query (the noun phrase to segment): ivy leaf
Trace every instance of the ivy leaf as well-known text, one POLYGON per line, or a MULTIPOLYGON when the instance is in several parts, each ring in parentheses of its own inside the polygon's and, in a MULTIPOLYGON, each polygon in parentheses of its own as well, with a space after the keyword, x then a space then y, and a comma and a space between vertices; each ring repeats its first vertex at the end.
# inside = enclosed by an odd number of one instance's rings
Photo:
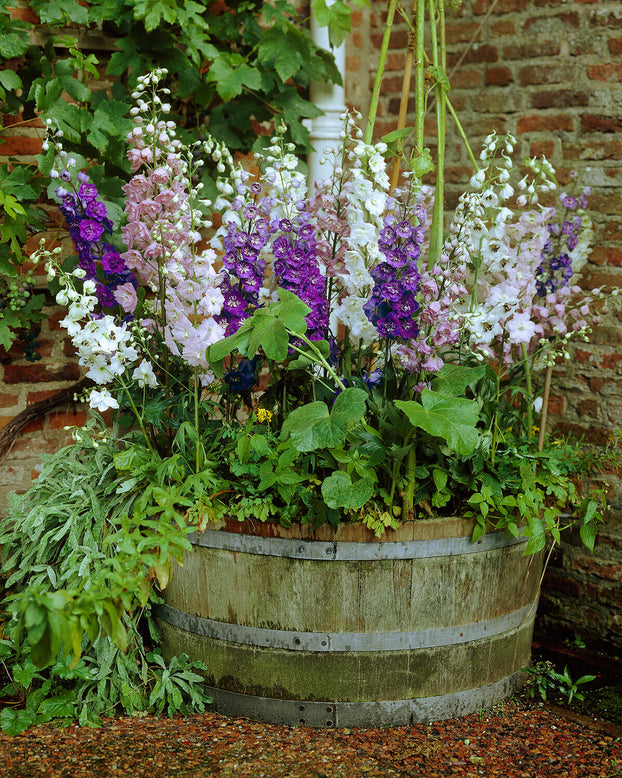
POLYGON ((88 9, 73 0, 54 0, 54 2, 49 2, 49 0, 40 0, 37 2, 33 3, 33 9, 38 15, 42 23, 59 24, 76 24, 82 26, 89 26, 88 9))
POLYGON ((308 43, 301 33, 293 27, 284 31, 275 26, 265 32, 258 47, 258 62, 263 63, 269 63, 273 61, 275 69, 283 82, 296 75, 309 55, 308 43))
POLYGON ((0 70, 0 98, 5 99, 7 93, 3 90, 14 91, 22 88, 22 82, 20 77, 13 71, 9 69, 4 70, 0 70))
POLYGON ((175 0, 138 0, 134 4, 134 18, 138 20, 143 20, 146 32, 152 31, 161 24, 162 20, 170 24, 174 24, 177 19, 178 6, 175 0))
POLYGON ((323 481, 321 489, 322 495, 328 507, 334 509, 338 508, 355 509, 363 506, 370 500, 373 494, 375 484, 373 479, 363 478, 352 483, 350 475, 345 471, 337 470, 323 481))
POLYGON ((479 438, 479 433, 475 428, 479 415, 479 409, 476 402, 466 399, 449 397, 424 389, 421 395, 421 404, 415 401, 395 401, 395 405, 404 412, 413 426, 422 429, 432 435, 446 440, 449 446, 458 454, 469 455, 475 448, 479 438))
POLYGON ((409 165, 411 170, 416 178, 420 179, 425 175, 433 170, 434 166, 429 149, 425 148, 418 156, 411 158, 409 165))
POLYGON ((585 546, 591 551, 593 551, 597 532, 596 526, 590 523, 582 524, 579 531, 581 539, 585 546))
POLYGON ((4 58, 9 59, 23 55, 30 45, 28 38, 25 38, 16 33, 3 33, 0 37, 0 53, 4 58))
POLYGON ((334 47, 340 46, 351 29, 351 12, 347 5, 341 0, 337 0, 329 6, 325 0, 311 0, 311 13, 315 18, 319 27, 328 27, 330 44, 334 47))
POLYGON ((229 101, 241 94, 244 88, 255 90, 260 90, 262 81, 260 71, 247 64, 243 57, 238 55, 228 57, 221 54, 210 66, 206 81, 215 83, 218 94, 224 101, 229 101))

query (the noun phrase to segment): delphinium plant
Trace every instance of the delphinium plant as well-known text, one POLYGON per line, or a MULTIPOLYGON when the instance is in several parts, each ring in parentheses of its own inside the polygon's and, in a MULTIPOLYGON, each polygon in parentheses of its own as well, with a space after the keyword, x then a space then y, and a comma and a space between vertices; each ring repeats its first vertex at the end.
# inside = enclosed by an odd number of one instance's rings
MULTIPOLYGON (((106 468, 107 480, 98 479, 98 505, 109 503, 115 538, 129 565, 98 591, 116 606, 117 618, 54 627, 47 604, 22 578, 11 604, 16 641, 35 651, 37 668, 53 662, 61 642, 77 656, 101 634, 123 643, 117 625, 138 607, 147 607, 167 583, 171 558, 187 547, 186 532, 226 517, 318 526, 360 521, 379 535, 405 522, 445 515, 472 516, 475 539, 491 528, 526 535, 528 552, 538 552, 566 526, 578 524, 583 542, 592 547, 603 497, 581 487, 589 461, 578 442, 544 439, 535 431, 551 365, 567 356, 570 338, 586 338, 604 291, 583 292, 576 280, 591 234, 586 190, 562 193, 559 207, 540 207, 538 199, 557 189, 553 170, 546 160, 513 161, 513 138, 488 136, 471 181, 447 232, 443 231, 442 148, 439 144, 436 187, 423 186, 432 159, 422 146, 424 104, 418 106, 414 147, 398 182, 391 183, 388 166, 396 138, 372 142, 373 119, 363 133, 356 114, 344 114, 341 150, 326 157, 326 177, 309 187, 280 121, 268 145, 249 167, 234 163, 228 147, 211 139, 185 148, 170 117, 162 69, 138 79, 128 153, 131 169, 123 224, 114 226, 89 176, 85 161, 62 150, 62 136, 51 127, 49 143, 56 145, 55 188, 79 256, 74 268, 42 247, 38 253, 59 287, 57 301, 68 306, 65 325, 93 387, 86 398, 93 411, 115 413, 111 430, 92 446, 78 442, 71 455, 106 468), (204 200, 195 168, 208 159, 218 177, 215 202, 204 200), (127 571, 150 590, 132 599, 119 583, 127 571)), ((19 532, 36 516, 38 492, 33 492, 16 511, 4 536, 5 552, 20 567, 19 532)), ((434 39, 433 74, 439 133, 443 136, 446 102, 442 37, 434 39)), ((66 601, 75 604, 89 587, 79 575, 66 601)), ((442 26, 442 3, 430 3, 432 18, 442 26)))
MULTIPOLYGON (((476 518, 475 538, 491 525, 517 534, 522 523, 532 551, 543 548, 547 531, 559 537, 559 514, 581 503, 583 540, 592 544, 597 501, 582 498, 571 475, 582 464, 578 445, 538 446, 534 430, 541 400, 535 374, 565 355, 570 337, 587 337, 593 304, 602 293, 584 294, 574 281, 592 230, 584 208, 588 192, 563 194, 560 209, 538 206, 539 196, 556 188, 553 170, 547 160, 529 160, 522 171, 514 170, 512 136, 487 138, 470 191, 463 196, 439 253, 431 243, 434 194, 407 170, 399 187, 389 187, 385 143, 366 143, 353 115, 345 115, 342 150, 325 161, 331 175, 310 190, 280 126, 266 151, 257 154, 257 172, 234 165, 227 148, 208 140, 201 148, 220 173, 216 203, 204 202, 192 182, 197 150, 184 149, 177 139, 156 72, 140 80, 129 153, 134 175, 125 188, 127 202, 122 251, 108 241, 109 224, 94 188, 80 171, 71 192, 64 186, 56 191, 69 217, 80 260, 73 274, 50 262, 63 287, 58 301, 72 301, 65 323, 95 387, 89 403, 98 410, 113 408, 133 417, 136 430, 121 441, 129 489, 146 487, 134 471, 146 456, 175 460, 181 468, 170 472, 191 492, 202 523, 225 516, 314 524, 362 521, 377 532, 425 515, 465 513, 476 518), (207 239, 209 210, 220 215, 220 227, 207 239)), ((71 182, 71 160, 60 149, 58 177, 71 182)))

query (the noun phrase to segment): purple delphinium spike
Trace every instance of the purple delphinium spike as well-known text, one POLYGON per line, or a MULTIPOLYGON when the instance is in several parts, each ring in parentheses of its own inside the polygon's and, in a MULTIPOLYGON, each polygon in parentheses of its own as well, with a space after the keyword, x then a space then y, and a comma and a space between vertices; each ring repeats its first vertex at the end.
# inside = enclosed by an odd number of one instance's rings
POLYGON ((384 227, 380 232, 378 246, 385 259, 370 271, 375 283, 370 300, 363 307, 368 318, 375 326, 381 337, 395 340, 400 339, 407 341, 415 338, 418 332, 418 325, 415 316, 419 308, 416 296, 419 289, 420 275, 417 265, 417 260, 421 252, 420 243, 423 238, 423 230, 404 220, 397 222, 394 216, 388 214, 384 220, 384 227))
POLYGON ((301 214, 292 221, 288 219, 281 219, 277 230, 283 233, 273 241, 274 270, 278 285, 294 293, 312 309, 307 318, 307 335, 312 340, 326 339, 328 327, 328 303, 326 295, 326 280, 319 268, 319 259, 317 250, 315 230, 308 222, 305 214, 301 214))
POLYGON ((133 274, 127 267, 115 246, 104 241, 106 235, 112 234, 113 226, 107 215, 106 205, 97 199, 98 195, 96 186, 89 182, 85 174, 80 173, 78 190, 72 193, 61 187, 56 192, 59 202, 59 209, 65 218, 78 258, 78 266, 86 272, 85 278, 96 282, 96 294, 100 303, 103 308, 112 308, 117 304, 113 293, 118 287, 129 282, 136 288, 137 284, 133 274))
POLYGON ((557 222, 552 221, 547 225, 549 237, 542 252, 542 260, 536 271, 537 292, 539 296, 544 297, 562 287, 568 287, 574 274, 572 259, 569 255, 577 246, 583 223, 582 217, 574 212, 587 205, 587 200, 590 190, 588 186, 578 198, 571 195, 562 195, 560 201, 566 212, 561 225, 557 222))
POLYGON ((223 312, 215 319, 221 324, 226 326, 226 335, 233 334, 239 327, 243 320, 251 314, 251 309, 259 304, 259 291, 263 282, 267 262, 259 255, 269 239, 269 227, 265 219, 258 215, 257 209, 249 205, 244 211, 247 218, 246 227, 239 226, 232 222, 227 225, 227 233, 222 240, 225 250, 223 258, 224 273, 220 287, 224 297, 223 312))

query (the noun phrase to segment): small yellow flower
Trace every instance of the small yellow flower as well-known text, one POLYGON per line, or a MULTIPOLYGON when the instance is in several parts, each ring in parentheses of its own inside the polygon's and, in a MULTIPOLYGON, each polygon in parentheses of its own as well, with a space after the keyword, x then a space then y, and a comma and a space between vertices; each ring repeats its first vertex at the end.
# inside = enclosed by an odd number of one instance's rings
POLYGON ((266 421, 269 423, 271 420, 273 415, 271 411, 266 409, 260 408, 257 411, 257 419, 259 423, 266 421))
POLYGON ((534 425, 532 427, 532 434, 534 435, 539 433, 540 429, 538 426, 534 425))

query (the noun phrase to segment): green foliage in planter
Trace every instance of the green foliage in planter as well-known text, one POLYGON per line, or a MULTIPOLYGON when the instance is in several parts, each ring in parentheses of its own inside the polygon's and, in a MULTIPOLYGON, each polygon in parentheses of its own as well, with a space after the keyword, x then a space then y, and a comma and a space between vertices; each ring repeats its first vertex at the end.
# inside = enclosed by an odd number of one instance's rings
MULTIPOLYGON (((22 114, 22 121, 12 127, 27 125, 38 116, 49 120, 63 132, 66 151, 97 162, 88 172, 101 193, 112 202, 119 201, 129 169, 125 154, 125 137, 133 126, 129 113, 137 77, 157 66, 168 68, 173 112, 180 128, 194 131, 202 127, 231 148, 243 151, 262 146, 265 139, 257 134, 258 126, 278 115, 286 119, 291 139, 301 152, 310 150, 309 134, 302 120, 322 114, 305 95, 311 79, 338 83, 341 79, 331 55, 313 44, 306 21, 287 0, 274 3, 232 1, 224 9, 221 3, 186 0, 92 0, 86 7, 70 1, 31 0, 30 7, 41 18, 36 30, 41 44, 31 43, 34 24, 11 16, 12 0, 0 0, 0 101, 4 115, 22 114), (88 36, 99 30, 115 42, 115 49, 107 61, 88 49, 88 36), (115 78, 111 86, 104 86, 102 75, 115 78), (59 30, 69 27, 72 35, 62 37, 59 30)), ((0 310, 0 345, 8 348, 21 332, 41 320, 42 295, 32 296, 27 278, 22 281, 23 247, 29 234, 43 230, 46 215, 37 205, 48 184, 53 154, 52 148, 37 157, 42 177, 36 167, 12 158, 0 168, 0 277, 16 281, 21 293, 16 302, 0 285, 0 299, 7 302, 0 310)), ((329 25, 334 38, 341 38, 350 27, 349 7, 340 0, 336 8, 321 12, 319 23, 329 25)), ((213 187, 208 169, 204 181, 213 187)))
POLYGON ((4 595, 1 609, 6 613, 0 655, 8 677, 1 696, 14 698, 17 704, 1 710, 0 725, 12 735, 35 723, 56 720, 96 725, 102 716, 122 712, 202 712, 208 700, 201 687, 196 669, 183 655, 172 660, 168 667, 157 653, 157 633, 151 618, 151 606, 159 600, 158 592, 169 580, 171 559, 179 559, 188 546, 184 519, 175 506, 185 501, 168 483, 169 463, 153 462, 150 491, 138 498, 136 492, 128 494, 125 475, 118 475, 114 462, 119 447, 109 441, 104 425, 91 422, 74 444, 47 458, 40 478, 26 496, 16 499, 12 515, 0 523, 4 595))

